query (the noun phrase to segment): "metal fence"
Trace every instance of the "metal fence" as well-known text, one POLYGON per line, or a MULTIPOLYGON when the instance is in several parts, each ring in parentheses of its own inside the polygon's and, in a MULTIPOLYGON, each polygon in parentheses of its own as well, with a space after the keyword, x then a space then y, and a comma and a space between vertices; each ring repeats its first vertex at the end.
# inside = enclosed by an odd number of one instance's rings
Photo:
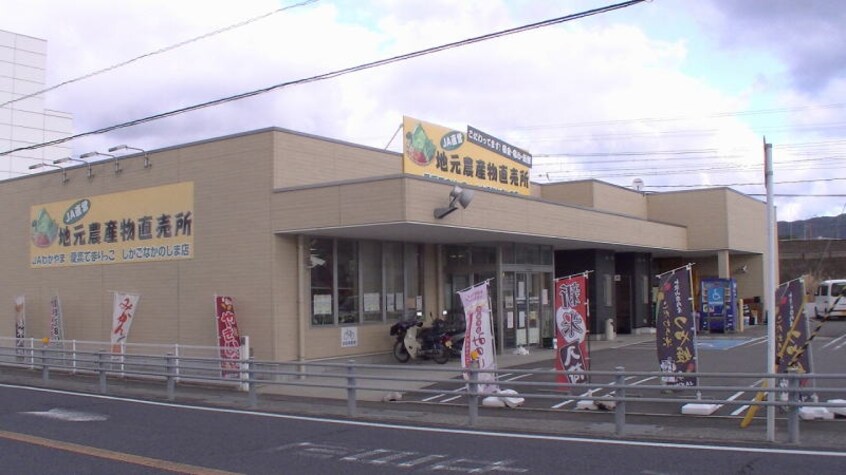
POLYGON ((166 347, 166 354, 142 353, 142 346, 121 354, 80 348, 86 346, 79 342, 69 348, 52 345, 18 347, 0 346, 0 366, 21 368, 40 372, 44 384, 50 384, 52 373, 95 375, 100 393, 108 393, 110 379, 133 378, 162 382, 169 400, 175 399, 177 383, 198 383, 229 386, 246 392, 245 405, 257 407, 261 393, 273 387, 330 389, 343 392, 349 417, 356 417, 360 391, 412 393, 423 396, 444 393, 443 385, 450 385, 452 394, 466 407, 469 425, 477 424, 480 407, 485 407, 490 399, 516 398, 526 401, 559 400, 569 398, 583 404, 594 404, 613 414, 615 434, 622 435, 625 431, 627 415, 655 413, 656 408, 691 404, 706 408, 710 405, 731 406, 775 407, 788 421, 789 442, 795 443, 799 441, 800 411, 820 407, 846 415, 846 399, 842 399, 846 393, 846 374, 696 373, 686 373, 686 377, 698 379, 694 386, 670 386, 663 383, 668 374, 657 372, 628 372, 620 366, 614 371, 593 371, 568 374, 586 376, 589 382, 563 385, 559 380, 560 373, 548 370, 508 369, 507 385, 502 378, 504 372, 439 366, 403 366, 404 377, 391 373, 398 368, 394 365, 321 362, 283 362, 259 361, 249 358, 235 361, 221 358, 216 348, 194 349, 199 353, 214 356, 186 356, 187 347, 166 347), (754 401, 740 400, 731 394, 750 390, 773 396, 754 401), (512 390, 484 394, 481 388, 493 381, 512 390), (758 385, 751 389, 749 382, 770 381, 769 387, 758 385))

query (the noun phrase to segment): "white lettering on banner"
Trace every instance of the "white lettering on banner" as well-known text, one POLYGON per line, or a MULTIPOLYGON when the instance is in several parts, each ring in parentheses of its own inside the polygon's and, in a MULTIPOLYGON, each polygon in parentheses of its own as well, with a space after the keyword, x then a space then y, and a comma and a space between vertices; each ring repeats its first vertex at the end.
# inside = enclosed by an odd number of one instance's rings
POLYGON ((157 259, 163 257, 171 257, 190 256, 190 244, 186 244, 172 245, 137 247, 127 249, 123 251, 123 259, 127 261, 133 261, 151 259, 157 259))
POLYGON ((419 452, 384 449, 360 449, 352 447, 306 442, 297 442, 272 449, 278 452, 294 452, 299 455, 327 460, 334 460, 388 467, 413 468, 423 471, 444 471, 464 473, 527 473, 529 469, 514 466, 515 461, 509 460, 492 461, 488 460, 463 458, 439 454, 426 454, 419 452))

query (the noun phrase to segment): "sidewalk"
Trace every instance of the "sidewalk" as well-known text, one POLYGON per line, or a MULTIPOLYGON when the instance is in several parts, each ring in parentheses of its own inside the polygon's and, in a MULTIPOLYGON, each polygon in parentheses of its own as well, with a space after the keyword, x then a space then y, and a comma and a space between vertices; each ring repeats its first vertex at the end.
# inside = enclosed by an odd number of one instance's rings
MULTIPOLYGON (((357 389, 356 397, 360 401, 383 401, 387 397, 401 395, 405 392, 418 390, 431 385, 438 381, 444 381, 459 375, 461 367, 459 359, 454 359, 443 365, 439 365, 430 360, 412 360, 404 364, 398 362, 389 354, 358 358, 347 358, 327 361, 340 365, 353 361, 360 364, 370 364, 379 366, 369 370, 355 369, 362 378, 357 381, 359 385, 373 389, 357 389), (377 377, 386 379, 369 379, 369 377, 377 377)), ((347 396, 346 389, 268 384, 260 386, 259 394, 280 395, 345 400, 347 396)), ((512 351, 507 351, 497 355, 497 367, 500 371, 528 364, 537 364, 554 368, 555 350, 542 348, 528 348, 529 354, 516 354, 512 351)), ((625 346, 655 341, 655 334, 616 335, 614 340, 596 340, 590 342, 591 352, 620 348, 625 346)), ((338 384, 338 379, 348 376, 342 367, 337 368, 327 368, 322 372, 309 374, 307 378, 299 378, 298 382, 306 384, 338 384)), ((298 381, 293 378, 285 382, 298 381)))

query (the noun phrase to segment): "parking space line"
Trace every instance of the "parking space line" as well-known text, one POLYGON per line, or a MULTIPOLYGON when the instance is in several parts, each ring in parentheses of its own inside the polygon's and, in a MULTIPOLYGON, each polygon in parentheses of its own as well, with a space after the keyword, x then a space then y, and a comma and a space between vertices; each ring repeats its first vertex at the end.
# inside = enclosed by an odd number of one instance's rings
MULTIPOLYGON (((846 334, 844 334, 834 339, 822 346, 823 349, 836 344, 842 339, 846 340, 846 334)), ((839 349, 841 345, 837 347, 834 349, 839 349)))

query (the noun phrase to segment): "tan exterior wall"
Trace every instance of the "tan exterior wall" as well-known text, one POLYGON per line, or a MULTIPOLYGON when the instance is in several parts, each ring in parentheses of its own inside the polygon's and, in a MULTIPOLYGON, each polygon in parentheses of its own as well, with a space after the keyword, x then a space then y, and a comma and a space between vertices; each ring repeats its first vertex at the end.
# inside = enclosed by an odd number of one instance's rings
POLYGON ((648 218, 655 221, 680 224, 687 227, 689 232, 689 246, 690 250, 707 249, 726 249, 730 246, 727 226, 727 189, 714 189, 712 190, 699 190, 695 192, 675 192, 647 195, 648 209, 648 218))
POLYGON ((274 285, 273 256, 274 238, 270 228, 268 191, 271 187, 272 135, 265 133, 205 142, 151 154, 152 167, 145 170, 141 156, 119 161, 124 171, 116 176, 111 160, 94 164, 95 178, 87 180, 85 165, 68 170, 69 181, 62 185, 60 171, 4 182, 0 189, 5 208, 0 213, 0 222, 8 233, 4 235, 0 264, 4 271, 0 294, 0 301, 9 303, 7 311, 0 312, 0 325, 11 330, 0 332, 7 337, 13 328, 14 313, 10 303, 17 295, 25 295, 27 306, 27 336, 39 338, 47 335, 49 322, 49 299, 57 292, 63 307, 65 339, 108 341, 111 329, 113 291, 137 292, 141 295, 135 320, 127 342, 174 343, 193 345, 216 345, 213 296, 216 292, 234 297, 241 333, 251 337, 258 358, 274 359, 276 326, 273 304, 274 289, 284 291, 285 283, 274 285), (188 260, 32 269, 29 264, 29 212, 32 205, 181 182, 194 181, 194 212, 193 217, 194 257, 188 260))
POLYGON ((643 193, 621 187, 599 182, 594 182, 594 194, 595 192, 594 205, 595 209, 609 212, 618 213, 643 219, 647 219, 648 213, 646 197, 643 193))
POLYGON ((766 248, 767 242, 766 225, 767 221, 765 204, 736 193, 726 192, 728 214, 727 221, 729 232, 729 245, 731 249, 755 252, 760 252, 766 248))
POLYGON ((308 229, 313 227, 342 226, 356 224, 370 224, 399 221, 405 218, 401 204, 404 196, 404 182, 400 179, 372 181, 371 182, 333 185, 272 194, 271 201, 273 228, 278 231, 283 230, 308 229))
POLYGON ((276 165, 273 171, 273 185, 274 189, 350 180, 402 173, 402 156, 392 152, 387 152, 347 143, 332 141, 326 139, 288 132, 276 131, 274 135, 274 158, 276 165))
POLYGON ((545 200, 568 205, 590 208, 598 211, 602 211, 647 219, 647 202, 644 194, 633 190, 593 180, 572 182, 543 185, 536 185, 540 190, 539 197, 545 200))
MULTIPOLYGON (((683 256, 691 250, 733 249, 731 268, 748 263, 749 279, 762 274, 759 204, 724 189, 651 196, 592 181, 531 187, 541 195, 541 199, 477 190, 471 207, 435 220, 433 210, 444 205, 453 184, 402 175, 400 155, 273 129, 186 145, 151 153, 152 168, 144 169, 142 155, 119 161, 124 171, 116 176, 111 161, 94 164, 95 177, 88 181, 86 166, 68 168, 69 183, 62 184, 60 170, 0 183, 0 224, 3 230, 0 254, 0 302, 7 302, 6 311, 0 311, 0 336, 12 336, 14 313, 11 303, 18 294, 27 298, 27 336, 42 338, 48 331, 50 297, 58 292, 63 304, 66 339, 108 341, 112 323, 112 291, 136 292, 142 296, 128 342, 216 345, 213 294, 226 294, 234 297, 241 334, 251 337, 255 358, 285 361, 353 356, 387 351, 391 346, 390 323, 358 324, 358 347, 341 348, 341 327, 311 327, 309 279, 300 235, 324 228, 335 230, 335 235, 349 237, 363 229, 375 234, 366 237, 380 240, 379 225, 399 223, 441 235, 443 242, 474 242, 467 232, 496 241, 518 236, 526 242, 554 243, 575 248, 618 248, 627 251, 665 250, 683 256), (29 268, 29 214, 33 205, 189 181, 194 183, 194 256, 191 260, 36 269, 29 268)), ((424 243, 424 311, 436 314, 441 310, 437 244, 415 235, 404 240, 424 243)), ((707 256, 698 271, 710 272, 707 256)))
POLYGON ((457 212, 439 220, 433 217, 432 210, 442 205, 452 185, 411 178, 394 178, 365 183, 340 184, 278 193, 274 196, 272 209, 275 231, 288 232, 310 228, 328 228, 403 221, 460 228, 481 229, 550 238, 571 239, 588 243, 610 243, 651 248, 685 250, 687 245, 687 231, 682 227, 529 199, 477 190, 472 203, 472 212, 457 212))
POLYGON ((536 185, 540 190, 540 197, 545 200, 568 205, 590 208, 594 207, 594 197, 593 188, 590 181, 580 181, 578 182, 569 182, 541 185, 536 185))

